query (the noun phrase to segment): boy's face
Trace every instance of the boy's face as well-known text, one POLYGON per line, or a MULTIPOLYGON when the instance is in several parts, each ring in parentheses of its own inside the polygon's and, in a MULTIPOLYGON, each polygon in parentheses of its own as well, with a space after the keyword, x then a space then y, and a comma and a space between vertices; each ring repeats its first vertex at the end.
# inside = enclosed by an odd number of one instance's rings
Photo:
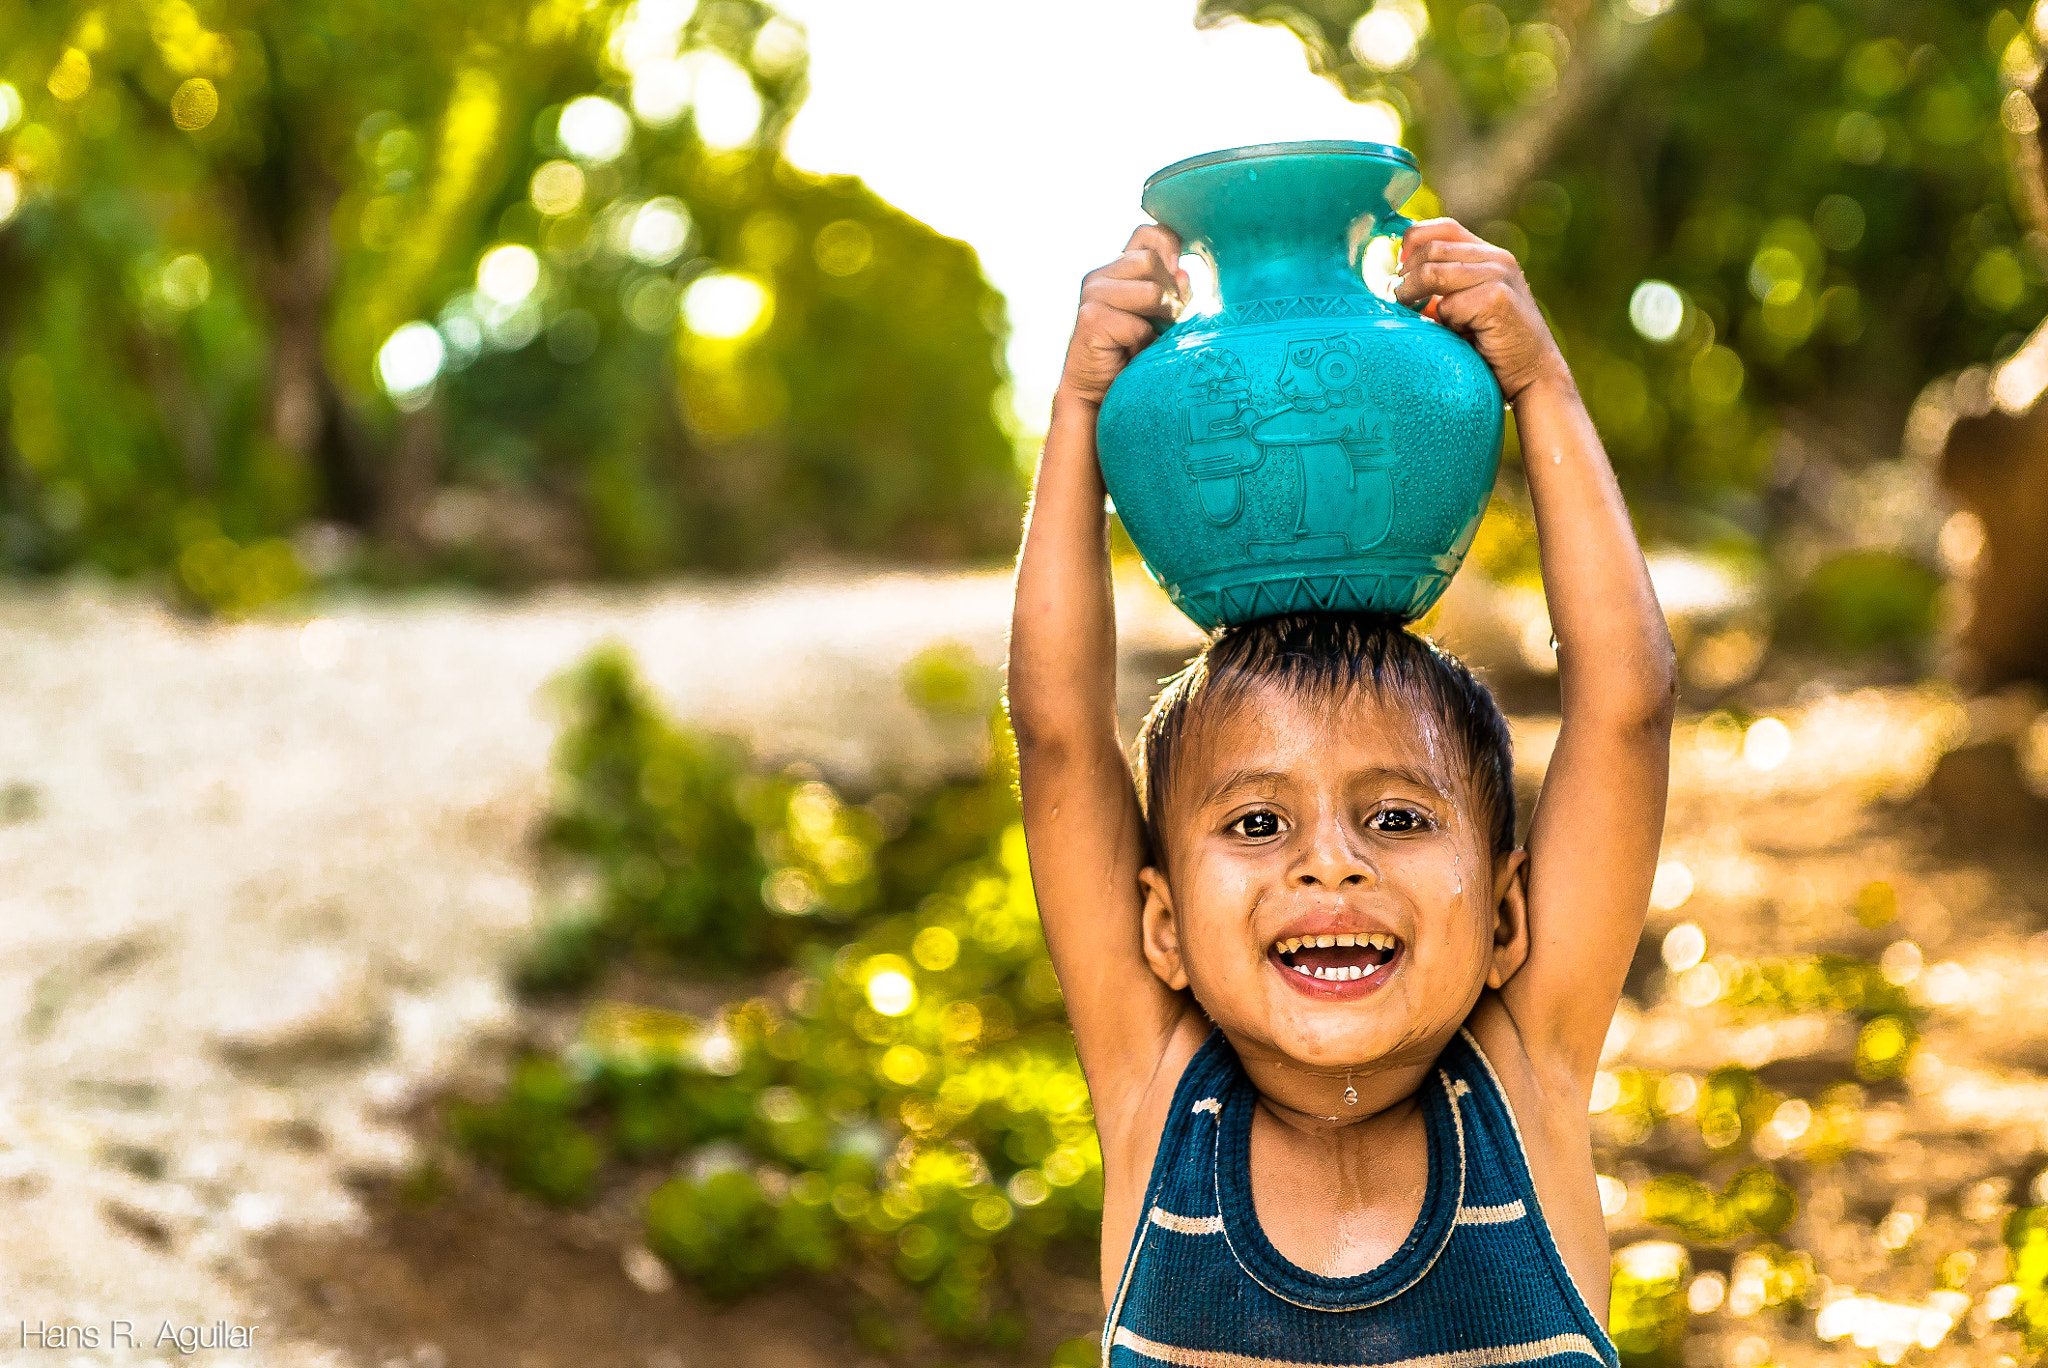
POLYGON ((1335 1072, 1377 1064, 1427 1063, 1458 1028, 1490 978, 1498 985, 1519 963, 1523 942, 1518 898, 1507 899, 1516 860, 1492 857, 1488 814, 1477 809, 1469 777, 1438 721, 1395 697, 1382 703, 1362 688, 1338 699, 1299 699, 1274 686, 1258 686, 1223 707, 1212 701, 1186 732, 1166 808, 1166 870, 1146 870, 1146 950, 1156 972, 1172 986, 1185 985, 1244 1055, 1274 1053, 1307 1069, 1335 1072))

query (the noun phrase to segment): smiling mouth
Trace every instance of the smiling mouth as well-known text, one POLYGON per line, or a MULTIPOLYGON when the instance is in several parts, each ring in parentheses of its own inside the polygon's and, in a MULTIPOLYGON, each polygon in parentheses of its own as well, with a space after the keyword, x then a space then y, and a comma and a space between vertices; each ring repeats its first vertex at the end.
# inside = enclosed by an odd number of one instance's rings
POLYGON ((1287 970, 1302 977, 1330 983, 1343 983, 1369 978, 1395 958, 1400 948, 1400 940, 1392 935, 1375 933, 1361 935, 1345 934, 1296 937, 1275 942, 1270 953, 1287 970))

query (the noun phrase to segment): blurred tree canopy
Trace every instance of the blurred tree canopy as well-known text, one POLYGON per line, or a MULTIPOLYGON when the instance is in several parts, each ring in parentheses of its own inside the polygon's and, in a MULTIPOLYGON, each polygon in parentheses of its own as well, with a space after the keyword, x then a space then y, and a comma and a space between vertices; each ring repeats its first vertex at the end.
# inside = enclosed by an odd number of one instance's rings
POLYGON ((2015 141, 2035 132, 2039 118, 2026 96, 2042 60, 2019 16, 1989 0, 1476 0, 1200 0, 1198 23, 1241 17, 1287 26, 1304 41, 1314 65, 1356 100, 1384 102, 1401 121, 1429 179, 1410 214, 1452 213, 1517 254, 1552 319, 1633 505, 1653 531, 1683 541, 1752 549, 1788 525, 1802 528, 1791 570, 1804 579, 1824 552, 1876 551, 1931 556, 1941 514, 1880 475, 1897 456, 1913 400, 1935 376, 2013 352, 2048 306, 2048 246, 2012 164, 2015 141))
POLYGON ((1004 310, 970 250, 894 210, 853 179, 804 174, 779 158, 780 132, 806 93, 803 33, 754 0, 544 0, 486 7, 435 0, 148 0, 100 6, 0 1, 0 567, 40 571, 86 560, 123 574, 164 566, 193 600, 233 610, 288 592, 309 574, 356 561, 373 576, 455 571, 495 579, 753 565, 812 549, 938 556, 992 551, 1013 538, 1020 479, 1002 418, 1004 310))

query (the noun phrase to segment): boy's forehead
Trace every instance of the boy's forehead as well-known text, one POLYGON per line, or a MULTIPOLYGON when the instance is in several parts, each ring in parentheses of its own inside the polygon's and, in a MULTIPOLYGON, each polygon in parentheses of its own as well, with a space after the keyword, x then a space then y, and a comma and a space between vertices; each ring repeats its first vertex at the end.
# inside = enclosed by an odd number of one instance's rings
POLYGON ((1184 793, 1202 794, 1216 775, 1239 770, 1339 772, 1368 768, 1421 770, 1454 784, 1455 763, 1448 753, 1442 722, 1417 702, 1392 692, 1384 696, 1367 687, 1354 687, 1336 694, 1307 695, 1271 684, 1257 684, 1234 692, 1230 698, 1208 698, 1189 716, 1176 785, 1184 793))

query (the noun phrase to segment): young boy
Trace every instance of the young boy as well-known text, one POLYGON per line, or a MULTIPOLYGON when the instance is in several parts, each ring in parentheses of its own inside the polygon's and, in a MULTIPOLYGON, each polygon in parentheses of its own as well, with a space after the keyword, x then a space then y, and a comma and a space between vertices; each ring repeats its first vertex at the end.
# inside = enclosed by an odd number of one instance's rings
POLYGON ((1396 296, 1468 338, 1491 365, 1517 422, 1560 659, 1563 722, 1525 849, 1516 849, 1508 730, 1491 696, 1460 663, 1390 621, 1352 614, 1298 614, 1223 630, 1159 698, 1139 738, 1136 785, 1116 732, 1113 612, 1094 421, 1109 383, 1188 293, 1173 233, 1141 226, 1120 259, 1088 275, 1036 481, 1017 577, 1009 678, 1033 881, 1094 1103, 1104 1161, 1105 1365, 1406 1365, 1444 1368, 1617 1361, 1604 1329, 1610 1258, 1590 1150, 1588 1098, 1605 1034, 1640 933, 1663 826, 1674 674, 1671 644, 1618 488, 1570 374, 1511 255, 1441 218, 1407 232, 1396 296))

